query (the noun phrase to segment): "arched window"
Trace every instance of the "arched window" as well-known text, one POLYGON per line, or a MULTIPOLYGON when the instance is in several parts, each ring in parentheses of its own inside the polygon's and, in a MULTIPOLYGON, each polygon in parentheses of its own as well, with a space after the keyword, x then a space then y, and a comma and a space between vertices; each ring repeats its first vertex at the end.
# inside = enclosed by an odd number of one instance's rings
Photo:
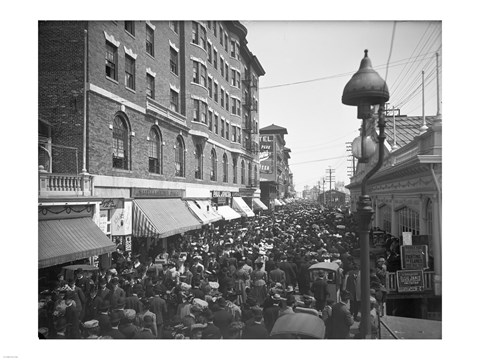
POLYGON ((252 165, 250 161, 248 164, 248 185, 251 186, 252 184, 252 165))
POLYGON ((258 186, 258 172, 257 165, 255 165, 254 168, 254 186, 258 186))
POLYGON ((115 168, 128 170, 130 158, 129 153, 129 146, 128 127, 126 121, 122 117, 117 115, 114 120, 113 129, 113 167, 115 168))
POLYGON ((217 179, 217 157, 216 153, 214 149, 212 149, 211 154, 211 169, 210 180, 212 181, 216 181, 217 179))
POLYGON ((202 179, 203 175, 203 170, 202 172, 203 166, 203 150, 201 145, 199 144, 196 145, 195 156, 195 161, 196 165, 195 174, 195 179, 202 179))
POLYGON ((391 210, 390 206, 386 205, 379 207, 379 209, 381 222, 380 222, 382 230, 386 231, 387 233, 391 233, 391 210))
POLYGON ((238 173, 237 164, 237 158, 233 158, 232 160, 233 170, 233 183, 236 184, 238 180, 237 177, 237 171, 238 173))
POLYGON ((224 153, 223 156, 223 182, 228 182, 228 158, 226 153, 224 153))
POLYGON ((185 177, 185 146, 183 140, 181 136, 178 136, 176 140, 175 153, 175 176, 181 177, 185 177))
POLYGON ((245 185, 245 163, 243 159, 241 162, 241 184, 245 185))
POLYGON ((152 127, 149 134, 148 147, 148 151, 149 173, 163 174, 163 152, 162 139, 159 131, 154 127, 152 127))

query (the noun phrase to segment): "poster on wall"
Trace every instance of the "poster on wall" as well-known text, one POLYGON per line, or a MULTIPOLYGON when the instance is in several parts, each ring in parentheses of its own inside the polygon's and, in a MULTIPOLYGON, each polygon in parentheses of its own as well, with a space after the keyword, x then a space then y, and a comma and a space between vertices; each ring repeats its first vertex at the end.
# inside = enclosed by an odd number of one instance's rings
POLYGON ((131 235, 132 231, 132 202, 125 202, 124 207, 122 208, 117 208, 112 211, 111 223, 112 235, 131 235))
POLYGON ((423 270, 428 268, 428 250, 426 245, 404 245, 400 247, 401 265, 402 269, 410 270, 411 269, 423 270))
POLYGON ((267 137, 262 137, 260 143, 259 161, 260 163, 260 173, 269 174, 273 173, 273 141, 269 141, 267 137))
POLYGON ((131 236, 126 236, 125 239, 125 251, 132 251, 132 245, 131 236))

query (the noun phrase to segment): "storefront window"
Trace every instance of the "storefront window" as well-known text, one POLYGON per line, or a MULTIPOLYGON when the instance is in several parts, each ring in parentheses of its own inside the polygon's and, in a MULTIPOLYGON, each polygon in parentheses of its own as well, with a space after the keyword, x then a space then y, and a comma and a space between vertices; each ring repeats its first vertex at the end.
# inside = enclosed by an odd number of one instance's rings
POLYGON ((419 213, 410 208, 405 207, 397 211, 398 221, 398 226, 399 234, 402 234, 404 232, 410 232, 414 235, 419 235, 419 213))

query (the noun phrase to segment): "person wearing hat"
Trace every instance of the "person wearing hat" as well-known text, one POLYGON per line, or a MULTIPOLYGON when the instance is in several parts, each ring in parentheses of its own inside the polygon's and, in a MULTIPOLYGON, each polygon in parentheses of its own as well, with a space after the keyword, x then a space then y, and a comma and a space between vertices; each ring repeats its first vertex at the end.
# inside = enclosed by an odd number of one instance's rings
POLYGON ((111 325, 109 312, 110 306, 110 304, 108 300, 104 300, 100 305, 98 309, 98 313, 96 317, 94 318, 99 321, 100 335, 104 335, 111 330, 111 325))
POLYGON ((262 270, 263 263, 259 263, 255 262, 256 269, 252 273, 252 281, 253 285, 251 291, 251 295, 256 299, 257 305, 263 306, 264 301, 267 297, 267 275, 266 271, 262 270))
POLYGON ((202 334, 202 338, 205 339, 220 339, 222 335, 219 328, 214 324, 214 317, 213 312, 209 309, 204 310, 204 314, 206 321, 206 327, 203 329, 202 334))
POLYGON ((133 339, 156 339, 156 338, 155 334, 153 334, 152 329, 156 327, 155 326, 154 320, 150 315, 146 315, 141 319, 140 324, 137 331, 136 332, 133 336, 133 339))
POLYGON ((125 312, 125 316, 124 323, 120 322, 119 327, 119 331, 124 335, 126 339, 132 339, 138 331, 138 327, 134 324, 136 318, 136 314, 135 310, 131 309, 126 309, 125 312))
POLYGON ((269 335, 271 331, 275 322, 279 316, 281 296, 277 292, 270 297, 267 298, 264 304, 263 315, 265 326, 269 335))
POLYGON ((279 264, 276 262, 274 265, 274 269, 269 272, 269 276, 268 276, 270 284, 281 283, 283 288, 284 287, 285 287, 286 282, 286 278, 285 271, 279 268, 279 264))
POLYGON ((108 336, 112 338, 113 339, 124 339, 126 338, 124 334, 119 330, 119 326, 121 318, 118 312, 113 312, 110 316, 110 322, 111 326, 109 331, 104 332, 100 332, 104 334, 103 336, 108 336))
POLYGON ((168 313, 166 301, 160 296, 164 291, 161 284, 157 283, 153 288, 154 294, 153 298, 150 298, 150 307, 151 311, 155 314, 157 331, 157 338, 161 339, 163 336, 164 319, 166 319, 168 313))
POLYGON ((320 270, 313 283, 312 282, 311 290, 316 301, 315 305, 317 310, 321 313, 325 306, 326 302, 330 295, 328 289, 328 284, 325 278, 325 272, 322 270, 320 270))
POLYGON ((332 306, 332 310, 330 323, 331 329, 329 339, 350 339, 350 328, 354 323, 354 319, 352 315, 348 309, 346 305, 350 297, 350 293, 344 289, 340 294, 341 300, 332 306))
POLYGON ((81 289, 84 295, 87 296, 90 294, 91 283, 89 278, 86 277, 82 268, 77 269, 77 270, 75 283, 77 288, 81 289))
POLYGON ((90 320, 83 323, 83 327, 85 331, 84 337, 82 338, 87 339, 98 339, 100 331, 99 330, 99 324, 98 320, 90 320))
POLYGON ((265 326, 262 320, 263 316, 262 310, 259 306, 252 307, 253 317, 253 321, 247 322, 243 334, 242 339, 267 339, 269 335, 268 331, 265 326))
POLYGON ((120 301, 124 301, 126 296, 125 292, 119 285, 119 278, 115 277, 113 277, 110 283, 112 284, 112 289, 110 298, 110 302, 113 307, 115 307, 120 301))
POLYGON ((227 338, 229 334, 228 330, 230 325, 234 319, 232 313, 226 309, 226 300, 222 297, 217 299, 216 303, 218 306, 218 310, 215 311, 213 315, 213 324, 219 328, 223 338, 227 338))
POLYGON ((153 335, 154 335, 156 339, 157 337, 156 315, 150 310, 151 306, 149 299, 143 298, 141 300, 142 307, 141 311, 137 313, 137 320, 140 322, 136 324, 138 325, 143 321, 144 317, 148 316, 152 318, 153 320, 152 324, 149 324, 150 327, 149 327, 153 335))
POLYGON ((53 339, 67 339, 66 335, 67 325, 67 321, 64 316, 57 318, 54 324, 55 331, 55 335, 52 336, 53 339))

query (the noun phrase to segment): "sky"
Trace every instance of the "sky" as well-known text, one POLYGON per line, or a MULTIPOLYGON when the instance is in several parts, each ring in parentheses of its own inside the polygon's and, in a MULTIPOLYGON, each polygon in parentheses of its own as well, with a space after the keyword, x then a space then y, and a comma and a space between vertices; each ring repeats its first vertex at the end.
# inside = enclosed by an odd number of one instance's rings
POLYGON ((247 39, 249 48, 257 57, 267 73, 260 78, 259 111, 260 128, 273 124, 287 128, 286 144, 291 150, 290 164, 296 191, 302 191, 306 185, 311 187, 326 178, 326 189, 330 187, 327 171, 333 173, 332 180, 348 183, 347 166, 353 166, 347 158, 346 142, 350 142, 359 135, 360 120, 356 118, 356 107, 343 105, 341 99, 344 87, 358 69, 366 48, 374 68, 387 83, 390 91, 390 107, 400 108, 400 113, 406 115, 422 115, 422 69, 425 73, 425 115, 437 115, 437 103, 436 51, 439 55, 440 92, 441 94, 442 21, 308 21, 269 20, 265 21, 241 21, 248 29, 247 39))

